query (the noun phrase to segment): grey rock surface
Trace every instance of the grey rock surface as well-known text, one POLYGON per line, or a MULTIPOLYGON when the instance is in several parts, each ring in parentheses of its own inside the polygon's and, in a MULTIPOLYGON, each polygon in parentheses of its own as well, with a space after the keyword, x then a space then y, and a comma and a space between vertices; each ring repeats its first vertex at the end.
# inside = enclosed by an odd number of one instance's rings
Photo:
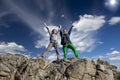
POLYGON ((19 54, 8 54, 4 55, 0 55, 0 80, 118 80, 116 79, 115 78, 117 70, 117 67, 113 65, 110 65, 108 62, 101 60, 100 59, 95 62, 95 61, 87 59, 69 59, 69 61, 60 60, 59 62, 53 61, 55 62, 50 63, 50 62, 41 58, 37 59, 35 59, 29 58, 19 54))

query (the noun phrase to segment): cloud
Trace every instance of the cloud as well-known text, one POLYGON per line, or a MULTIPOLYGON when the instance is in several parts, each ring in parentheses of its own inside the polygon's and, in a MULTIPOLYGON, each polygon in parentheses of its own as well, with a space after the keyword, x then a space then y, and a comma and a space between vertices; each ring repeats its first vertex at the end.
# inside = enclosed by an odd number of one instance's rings
POLYGON ((64 18, 66 16, 63 14, 62 13, 61 18, 64 18))
POLYGON ((106 21, 105 20, 105 16, 98 16, 90 15, 84 14, 86 15, 80 16, 80 19, 79 20, 74 22, 73 24, 78 31, 88 32, 93 31, 95 31, 99 29, 104 25, 106 21))
POLYGON ((115 48, 110 48, 110 50, 115 50, 115 48))
POLYGON ((115 50, 109 53, 106 53, 107 56, 109 60, 120 60, 120 51, 115 50))
POLYGON ((91 52, 95 46, 95 44, 96 40, 91 38, 79 39, 79 38, 78 36, 78 41, 76 41, 77 38, 72 37, 72 39, 73 45, 74 43, 77 48, 77 50, 81 51, 82 52, 91 52), (74 39, 75 39, 75 40, 74 41, 74 39))
MULTIPOLYGON (((21 20, 22 18, 22 21, 26 24, 32 29, 37 32, 37 33, 42 34, 42 31, 41 20, 36 16, 31 13, 29 13, 29 11, 24 7, 17 5, 16 4, 13 0, 12 1, 6 0, 5 4, 6 2, 6 4, 9 3, 8 5, 12 13, 16 14, 21 20)), ((43 31, 43 33, 44 33, 44 32, 43 31)))
POLYGON ((113 17, 108 21, 110 25, 114 25, 118 23, 120 23, 120 17, 113 17))
MULTIPOLYGON (((55 60, 57 60, 57 56, 55 52, 53 51, 48 51, 50 52, 46 55, 46 59, 50 61, 51 62, 55 60)), ((60 50, 60 59, 64 58, 63 57, 63 53, 62 55, 60 50)))
POLYGON ((115 51, 110 52, 112 53, 107 53, 107 55, 113 55, 120 54, 120 52, 115 50, 115 51))
POLYGON ((4 16, 9 14, 10 12, 7 11, 5 12, 0 13, 0 18, 4 16))
MULTIPOLYGON (((8 1, 10 0, 5 0, 3 1, 8 8, 8 12, 9 11, 12 13, 16 14, 24 23, 28 25, 28 27, 29 27, 37 33, 39 33, 41 37, 42 36, 44 39, 45 31, 43 31, 43 25, 44 27, 43 23, 45 22, 51 24, 55 23, 53 21, 55 20, 56 22, 55 14, 56 16, 56 10, 57 12, 56 7, 58 6, 54 5, 54 2, 52 1, 44 0, 40 0, 34 1, 33 7, 32 9, 30 4, 29 6, 25 1, 18 1, 14 0, 8 1), (36 8, 39 10, 34 10, 36 8)), ((67 12, 66 12, 67 10, 63 10, 65 11, 61 10, 65 13, 63 14, 67 14, 67 12)))
POLYGON ((15 54, 22 54, 26 52, 27 50, 21 45, 19 45, 14 42, 0 42, 0 54, 4 54, 8 53, 15 54))
MULTIPOLYGON (((53 25, 52 21, 54 21, 51 19, 55 19, 54 17, 56 9, 55 11, 54 6, 52 2, 50 1, 44 1, 45 4, 47 4, 47 5, 43 5, 41 2, 41 0, 38 0, 39 5, 38 5, 40 10, 41 15, 36 15, 33 11, 31 12, 29 8, 26 6, 24 2, 21 1, 20 4, 14 0, 10 1, 8 0, 4 0, 5 4, 9 7, 10 12, 12 12, 18 16, 21 20, 31 28, 34 32, 39 34, 38 36, 38 40, 34 41, 35 45, 36 48, 47 47, 47 46, 49 42, 49 38, 48 34, 44 29, 44 27, 43 22, 46 21, 48 22, 45 22, 49 24, 49 26, 53 25), (47 13, 47 18, 44 18, 42 13, 41 11, 43 11, 46 10, 45 13, 47 13), (22 2, 22 5, 21 3, 22 2)), ((101 26, 102 28, 105 22, 104 16, 100 16, 88 15, 86 14, 82 16, 81 15, 79 20, 74 22, 73 24, 75 27, 73 31, 72 30, 71 38, 73 43, 74 43, 78 50, 85 52, 89 52, 93 50, 94 49, 96 45, 95 46, 97 39, 92 37, 96 36, 94 32, 101 28, 101 26)), ((64 15, 68 16, 70 14, 65 14, 68 12, 64 12, 64 15)), ((59 41, 60 43, 60 39, 59 37, 59 41)), ((62 14, 61 16, 63 16, 62 14)), ((66 22, 65 24, 67 24, 66 22)))
MULTIPOLYGON (((49 43, 49 39, 48 34, 44 29, 44 27, 43 23, 45 22, 49 24, 49 26, 53 25, 57 18, 55 18, 56 14, 55 14, 57 10, 56 9, 55 7, 57 7, 56 4, 54 8, 54 4, 53 1, 43 0, 39 0, 35 1, 35 4, 33 4, 33 7, 36 7, 37 5, 38 10, 36 10, 39 12, 36 12, 36 11, 31 9, 30 7, 32 6, 29 5, 25 3, 27 2, 22 1, 18 1, 18 2, 14 0, 8 1, 10 0, 4 0, 4 2, 8 8, 8 12, 9 11, 17 15, 22 21, 24 23, 35 32, 32 33, 38 34, 37 36, 37 40, 34 41, 35 45, 36 48, 47 47, 48 43, 49 43), (54 22, 52 21, 55 20, 54 22), (38 14, 39 13, 39 16, 38 14)), ((67 14, 67 10, 65 10, 63 11, 65 15, 67 14)))
MULTIPOLYGON (((71 34, 71 39, 73 43, 77 49, 78 50, 82 52, 91 52, 96 46, 96 44, 101 44, 104 42, 98 41, 98 43, 96 38, 94 38, 95 34, 95 30, 96 31, 102 27, 103 27, 104 23, 105 23, 104 16, 98 16, 88 15, 84 14, 86 15, 81 16, 79 20, 74 22, 74 24, 73 22, 74 28, 71 34), (86 24, 87 21, 87 26, 86 24)), ((36 44, 36 48, 44 47, 45 46, 46 48, 49 42, 49 40, 48 33, 44 35, 47 36, 43 39, 37 41, 36 44), (45 44, 40 44, 43 43, 45 44)), ((53 27, 56 28, 56 26, 49 26, 50 29, 53 29, 53 27)), ((59 36, 58 42, 60 42, 60 38, 59 36)))
MULTIPOLYGON (((11 12, 15 13, 24 23, 28 25, 28 27, 32 29, 34 32, 40 34, 37 36, 38 38, 39 39, 34 41, 35 45, 36 48, 47 47, 47 46, 49 42, 49 38, 48 34, 44 29, 43 21, 47 21, 47 22, 50 26, 54 23, 52 23, 52 19, 56 19, 54 18, 55 12, 55 10, 52 2, 50 1, 45 1, 44 3, 48 5, 43 5, 41 2, 41 0, 38 0, 40 12, 41 14, 42 14, 41 10, 42 11, 46 10, 47 16, 46 14, 47 18, 44 18, 43 15, 38 15, 32 11, 30 11, 30 9, 26 6, 24 2, 20 1, 23 3, 17 4, 19 3, 14 0, 10 1, 8 0, 4 0, 5 4, 10 8, 8 9, 12 11, 11 12)), ((95 31, 96 31, 102 27, 103 27, 104 23, 106 22, 104 18, 105 18, 104 16, 100 16, 88 15, 86 14, 82 16, 81 15, 79 20, 74 22, 73 24, 75 27, 73 31, 72 30, 71 38, 73 43, 77 48, 79 50, 83 52, 89 52, 93 50, 95 48, 97 40, 95 37, 94 39, 95 35, 95 31)), ((70 15, 65 13, 67 12, 64 12, 64 15, 70 15)), ((59 37, 59 41, 60 43, 60 39, 59 37)), ((67 24, 66 22, 65 24, 67 24)))
POLYGON ((99 44, 103 44, 105 42, 100 41, 96 42, 99 44))
POLYGON ((0 15, 0 27, 10 28, 9 27, 9 25, 7 24, 1 19, 2 17, 7 15, 11 13, 7 11, 3 12, 1 12, 0 15))
MULTIPOLYGON (((40 35, 38 36, 37 36, 39 40, 35 41, 35 46, 36 48, 40 48, 44 46, 48 46, 47 45, 49 41, 49 38, 45 36, 49 35, 47 33, 46 31, 45 33, 43 22, 44 18, 43 20, 43 16, 39 15, 41 16, 40 18, 37 14, 36 16, 34 12, 30 12, 29 10, 30 9, 26 7, 28 6, 23 6, 26 4, 22 2, 23 4, 20 3, 19 5, 16 1, 12 0, 13 1, 5 0, 4 2, 8 7, 9 5, 9 8, 10 12, 16 14, 22 21, 24 23, 30 28, 35 32, 33 33, 37 33, 40 35)), ((46 4, 50 4, 48 5, 46 6, 49 8, 47 12, 48 12, 48 17, 50 18, 47 18, 47 22, 50 23, 51 20, 49 19, 52 19, 52 15, 53 14, 49 13, 53 11, 50 9, 51 8, 51 4, 50 6, 51 2, 49 1, 47 2, 45 1, 46 4)), ((40 3, 41 1, 42 0, 38 0, 38 1, 40 4, 38 5, 43 6, 40 8, 45 7, 42 3, 40 3)), ((40 9, 40 11, 42 10, 44 9, 40 9)), ((6 14, 8 13, 4 13, 4 15, 6 14)), ((2 13, 1 16, 3 15, 2 13)))
MULTIPOLYGON (((43 31, 43 22, 46 21, 49 23, 51 23, 51 19, 53 18, 54 13, 51 12, 54 12, 52 8, 52 2, 50 1, 46 1, 38 0, 36 1, 36 5, 39 6, 38 9, 39 7, 40 15, 36 15, 37 13, 38 12, 31 11, 29 11, 33 9, 29 8, 29 6, 23 1, 18 1, 18 2, 14 0, 8 1, 10 0, 4 0, 5 5, 8 7, 8 11, 12 13, 17 15, 22 21, 23 22, 29 26, 27 27, 29 27, 37 33, 38 33, 43 37, 44 37, 45 31, 43 31), (45 11, 46 11, 47 15, 46 14, 47 18, 45 19, 44 20, 44 16, 42 12, 45 11), (45 2, 46 5, 42 5, 44 4, 41 2, 45 2)), ((7 14, 8 13, 4 12, 2 13, 7 14)), ((4 14, 0 14, 2 15, 4 14)))
POLYGON ((95 32, 101 28, 102 27, 103 27, 106 21, 105 22, 105 17, 103 16, 99 16, 89 15, 85 14, 85 15, 79 17, 81 18, 77 21, 76 21, 73 23, 74 29, 72 32, 71 37, 73 44, 75 44, 75 45, 79 51, 86 52, 91 52, 96 46, 96 44, 99 44, 97 43, 102 41, 97 41, 97 39, 95 37, 95 32))
POLYGON ((120 51, 114 49, 114 51, 107 53, 106 53, 105 57, 106 55, 106 57, 109 61, 110 62, 111 62, 114 66, 115 64, 120 72, 120 51))
POLYGON ((51 62, 55 60, 57 60, 57 58, 56 54, 49 54, 51 55, 47 56, 47 60, 49 60, 51 62))
POLYGON ((112 60, 120 60, 120 56, 116 56, 118 57, 112 57, 108 59, 112 60))

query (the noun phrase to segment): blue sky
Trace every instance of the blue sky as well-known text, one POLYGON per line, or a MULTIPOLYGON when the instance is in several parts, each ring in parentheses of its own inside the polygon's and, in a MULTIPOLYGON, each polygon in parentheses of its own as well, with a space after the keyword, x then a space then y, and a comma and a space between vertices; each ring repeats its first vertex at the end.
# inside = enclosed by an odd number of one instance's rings
MULTIPOLYGON (((95 59, 101 58, 108 61, 113 64, 118 66, 119 68, 120 64, 120 35, 119 37, 120 31, 120 1, 118 0, 0 0, 0 54, 4 54, 9 53, 15 54, 17 53, 31 56, 32 57, 37 57, 43 53, 49 42, 49 37, 47 32, 45 28, 44 27, 43 23, 46 22, 50 29, 55 28, 57 28, 58 25, 62 25, 63 28, 65 28, 69 29, 71 25, 74 25, 74 29, 72 30, 71 39, 72 42, 75 46, 79 52, 80 57, 85 58, 95 59)), ((46 55, 46 59, 50 60, 54 60, 56 59, 56 55, 54 49, 53 49, 46 55)), ((69 50, 68 57, 74 57, 73 51, 69 50)), ((62 49, 60 44, 59 43, 60 46, 61 58, 63 58, 63 54, 62 49)))

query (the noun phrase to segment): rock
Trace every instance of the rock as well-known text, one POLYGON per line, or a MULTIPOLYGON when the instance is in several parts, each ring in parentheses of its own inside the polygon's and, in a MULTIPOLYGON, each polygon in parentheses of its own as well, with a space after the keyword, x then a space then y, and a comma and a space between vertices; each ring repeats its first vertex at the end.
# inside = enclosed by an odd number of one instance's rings
POLYGON ((107 62, 100 59, 99 59, 96 61, 95 61, 88 59, 69 59, 69 61, 60 60, 60 62, 53 61, 51 64, 49 61, 48 61, 41 58, 39 59, 35 59, 29 58, 19 54, 8 54, 4 55, 0 55, 0 80, 119 80, 120 78, 118 76, 117 67, 113 65, 111 65, 107 62))
POLYGON ((96 80, 107 80, 106 75, 102 72, 98 70, 96 74, 96 80))
POLYGON ((106 73, 107 79, 108 80, 114 80, 113 71, 109 69, 106 70, 107 75, 106 73))
POLYGON ((120 72, 116 72, 116 74, 114 76, 115 80, 120 80, 120 72))
POLYGON ((90 80, 89 77, 94 76, 96 73, 96 69, 95 62, 92 61, 87 59, 81 59, 75 62, 69 66, 67 67, 66 72, 68 78, 72 78, 70 77, 77 79, 77 78, 82 80, 86 80, 84 79, 89 80, 90 80))

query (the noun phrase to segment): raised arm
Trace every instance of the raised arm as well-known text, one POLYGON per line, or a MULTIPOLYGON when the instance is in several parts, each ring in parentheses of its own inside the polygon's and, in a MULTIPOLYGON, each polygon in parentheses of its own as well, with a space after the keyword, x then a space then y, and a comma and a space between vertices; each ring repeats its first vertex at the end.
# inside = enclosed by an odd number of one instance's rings
POLYGON ((62 27, 63 26, 59 25, 60 36, 62 37, 62 33, 63 34, 61 29, 62 27))
POLYGON ((45 27, 47 30, 49 34, 50 35, 51 35, 50 31, 47 25, 45 24, 47 23, 44 23, 45 27))
POLYGON ((61 29, 61 25, 58 26, 57 35, 59 33, 61 29))
POLYGON ((68 33, 70 35, 73 28, 73 25, 72 25, 69 30, 68 33))

